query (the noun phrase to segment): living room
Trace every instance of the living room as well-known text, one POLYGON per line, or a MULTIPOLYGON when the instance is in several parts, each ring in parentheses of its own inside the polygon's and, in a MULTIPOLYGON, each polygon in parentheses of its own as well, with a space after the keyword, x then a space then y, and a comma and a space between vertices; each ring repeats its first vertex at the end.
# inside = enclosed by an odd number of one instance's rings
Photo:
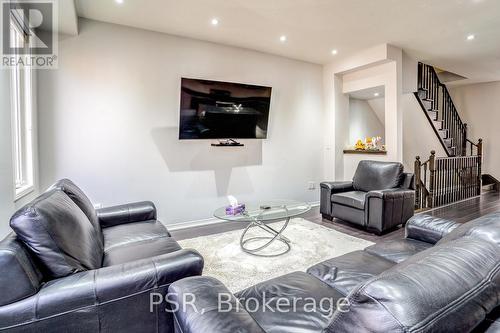
POLYGON ((291 332, 419 331, 492 332, 499 329, 500 229, 499 163, 495 147, 500 74, 498 4, 491 1, 410 2, 330 1, 221 1, 42 0, 2 2, 2 67, 0 71, 0 171, 0 259, 1 265, 0 330, 13 331, 291 332))

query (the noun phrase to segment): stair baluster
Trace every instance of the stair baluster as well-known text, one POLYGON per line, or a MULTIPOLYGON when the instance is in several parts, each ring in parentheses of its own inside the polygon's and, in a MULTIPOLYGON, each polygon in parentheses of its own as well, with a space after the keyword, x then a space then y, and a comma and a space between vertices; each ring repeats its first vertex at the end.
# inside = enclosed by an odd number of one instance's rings
POLYGON ((418 69, 418 83, 419 91, 415 93, 420 104, 436 133, 448 156, 465 156, 467 152, 466 148, 467 130, 456 109, 446 86, 440 82, 439 78, 433 67, 419 62, 418 69))
POLYGON ((427 161, 421 162, 417 155, 414 165, 415 169, 416 196, 415 205, 416 209, 425 209, 437 207, 458 201, 476 196, 481 194, 482 180, 482 139, 479 139, 478 143, 471 143, 477 150, 477 154, 469 156, 436 157, 435 151, 431 151, 431 155, 427 161), (427 168, 429 171, 429 178, 427 178, 427 168))

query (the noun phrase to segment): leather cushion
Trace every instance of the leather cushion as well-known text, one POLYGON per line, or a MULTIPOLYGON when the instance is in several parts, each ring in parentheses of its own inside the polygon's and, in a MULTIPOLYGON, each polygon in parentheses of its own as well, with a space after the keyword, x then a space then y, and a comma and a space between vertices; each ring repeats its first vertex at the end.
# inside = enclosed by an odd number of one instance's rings
POLYGON ((168 291, 169 297, 173 304, 177 304, 174 314, 175 332, 182 333, 222 333, 226 332, 237 333, 266 333, 253 318, 251 314, 243 310, 239 302, 223 283, 212 277, 204 276, 198 277, 190 277, 179 280, 171 284, 168 291))
POLYGON ((462 237, 467 236, 482 240, 487 241, 500 246, 500 212, 496 212, 484 216, 464 224, 454 229, 443 237, 437 244, 442 244, 462 237))
POLYGON ((51 189, 59 189, 67 194, 73 201, 84 213, 88 218, 92 224, 97 230, 101 230, 98 220, 96 212, 92 203, 88 197, 85 194, 75 183, 68 179, 61 179, 52 185, 51 189))
POLYGON ((394 263, 383 258, 371 254, 364 251, 354 251, 341 256, 324 261, 309 268, 306 273, 310 274, 334 288, 345 296, 349 294, 351 290, 361 283, 381 273, 395 265, 394 263))
POLYGON ((36 293, 40 288, 42 280, 42 276, 33 262, 31 257, 27 250, 21 242, 17 240, 15 234, 12 233, 0 242, 0 265, 1 269, 0 278, 0 306, 8 304, 30 296, 36 293))
POLYGON ((484 320, 486 315, 496 307, 500 298, 500 247, 493 243, 468 237, 462 238, 438 245, 421 252, 360 285, 348 297, 351 305, 349 311, 335 314, 332 323, 327 332, 351 331, 390 332, 416 331, 423 332, 466 332, 471 330, 484 320))
POLYGON ((98 219, 96 211, 91 201, 86 195, 75 183, 68 179, 61 179, 54 184, 49 190, 54 189, 58 189, 62 191, 68 195, 73 201, 83 212, 87 217, 94 227, 97 232, 98 236, 96 245, 99 247, 100 251, 103 251, 104 246, 103 240, 103 236, 101 232, 101 226, 98 219))
POLYGON ((407 222, 405 230, 406 238, 409 238, 433 244, 437 243, 443 236, 449 233, 460 225, 458 223, 451 220, 444 219, 425 214, 419 214, 414 216, 407 222))
POLYGON ((266 332, 322 332, 329 322, 333 313, 330 313, 328 308, 331 300, 331 305, 336 306, 338 300, 344 296, 338 292, 323 283, 319 280, 303 272, 296 272, 263 282, 242 291, 235 295, 245 308, 245 300, 249 300, 247 310, 263 329, 266 332), (310 307, 305 304, 311 304, 312 300, 316 302, 317 306, 314 311, 310 311, 310 307), (280 311, 277 310, 277 300, 280 299, 280 311), (255 312, 255 300, 257 300, 259 306, 255 312), (268 304, 269 308, 265 308, 264 304, 268 304), (324 299, 324 303, 319 303, 324 299), (286 304, 285 298, 289 304, 286 304))
POLYGON ((136 260, 148 258, 181 250, 180 245, 166 233, 162 236, 156 236, 148 238, 138 239, 134 241, 125 241, 118 245, 121 241, 113 241, 114 246, 111 246, 105 250, 103 261, 103 266, 110 266, 125 263, 136 260))
POLYGON ((332 203, 331 210, 332 208, 332 216, 339 219, 362 226, 366 225, 365 224, 365 214, 364 210, 361 210, 356 208, 350 207, 340 204, 332 203))
POLYGON ((331 201, 335 203, 340 204, 362 210, 364 209, 365 202, 366 192, 358 191, 349 191, 351 192, 346 192, 334 194, 332 194, 331 199, 331 201))
POLYGON ((10 225, 23 242, 39 260, 44 277, 48 279, 63 277, 76 272, 94 269, 101 267, 103 252, 100 241, 100 234, 79 207, 63 192, 57 189, 53 189, 43 194, 16 212, 10 220, 10 225))
POLYGON ((403 180, 403 164, 396 162, 387 162, 363 160, 359 162, 353 180, 354 190, 367 192, 375 190, 379 190, 395 188, 400 186, 403 180))
POLYGON ((121 246, 136 242, 155 239, 155 238, 170 237, 170 234, 161 222, 154 220, 149 220, 151 221, 138 222, 123 224, 103 229, 105 252, 110 250, 115 247, 121 246))
POLYGON ((410 239, 398 239, 396 240, 390 240, 378 243, 369 247, 365 248, 365 251, 371 254, 376 255, 385 259, 391 261, 395 263, 399 263, 407 259, 415 254, 427 249, 433 245, 428 243, 416 240, 410 239))

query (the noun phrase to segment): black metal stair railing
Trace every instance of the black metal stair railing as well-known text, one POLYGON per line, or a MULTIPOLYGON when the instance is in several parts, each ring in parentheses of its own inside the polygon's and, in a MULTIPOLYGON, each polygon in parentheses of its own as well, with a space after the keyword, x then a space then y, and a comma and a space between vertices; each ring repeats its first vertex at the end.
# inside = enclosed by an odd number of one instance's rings
POLYGON ((437 207, 458 201, 476 196, 481 194, 482 168, 482 140, 479 138, 478 144, 471 142, 471 146, 476 148, 476 155, 473 150, 469 156, 436 157, 433 150, 428 160, 424 162, 420 162, 420 157, 416 156, 415 167, 416 199, 415 205, 416 209, 421 209, 437 207))
POLYGON ((467 140, 467 125, 462 121, 449 92, 446 86, 441 83, 434 67, 419 62, 418 67, 418 90, 415 94, 419 102, 448 156, 463 156, 467 155, 467 147, 471 142, 467 140))
POLYGON ((415 205, 416 209, 423 209, 437 207, 479 195, 481 194, 482 183, 483 177, 497 189, 500 189, 500 182, 489 175, 482 175, 482 158, 483 144, 480 138, 477 143, 467 138, 468 132, 467 124, 463 122, 446 86, 440 82, 438 75, 434 67, 419 62, 418 67, 418 90, 415 95, 419 103, 443 147, 447 155, 446 157, 436 157, 433 150, 428 160, 421 162, 420 157, 416 157, 415 166, 416 200, 415 205))

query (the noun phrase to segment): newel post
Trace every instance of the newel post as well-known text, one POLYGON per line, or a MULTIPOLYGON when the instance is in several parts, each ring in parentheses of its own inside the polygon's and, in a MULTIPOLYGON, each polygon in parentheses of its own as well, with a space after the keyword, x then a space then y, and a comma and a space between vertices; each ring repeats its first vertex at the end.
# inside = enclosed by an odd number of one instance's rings
POLYGON ((416 159, 414 165, 415 188, 415 208, 418 209, 422 208, 421 197, 421 164, 420 157, 416 155, 416 159))
POLYGON ((477 147, 478 161, 478 173, 477 175, 478 179, 477 184, 478 182, 477 195, 479 195, 481 194, 482 184, 482 164, 483 144, 483 140, 480 138, 478 141, 477 147))
POLYGON ((436 172, 435 165, 435 152, 436 151, 432 150, 431 155, 429 159, 429 195, 428 204, 429 208, 433 208, 434 207, 434 203, 435 181, 435 170, 436 172))

